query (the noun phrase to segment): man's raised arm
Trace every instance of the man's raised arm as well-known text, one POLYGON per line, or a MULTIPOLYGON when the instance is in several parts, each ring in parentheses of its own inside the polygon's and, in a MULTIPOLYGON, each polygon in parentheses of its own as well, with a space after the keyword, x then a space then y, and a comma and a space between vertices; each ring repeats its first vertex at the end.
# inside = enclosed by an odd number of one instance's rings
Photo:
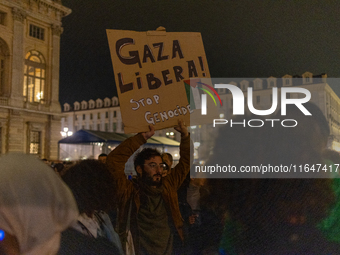
POLYGON ((190 170, 190 136, 186 126, 184 122, 180 120, 179 119, 178 124, 178 125, 174 127, 176 131, 180 132, 181 134, 180 153, 180 157, 179 162, 167 177, 170 182, 172 182, 172 186, 177 189, 178 189, 186 177, 190 170))

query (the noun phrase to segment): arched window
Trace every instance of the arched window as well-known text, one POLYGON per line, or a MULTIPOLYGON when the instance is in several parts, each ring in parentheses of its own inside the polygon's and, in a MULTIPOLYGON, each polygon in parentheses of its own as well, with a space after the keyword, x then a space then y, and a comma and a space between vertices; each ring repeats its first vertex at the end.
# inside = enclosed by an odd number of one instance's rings
POLYGON ((44 100, 44 95, 46 75, 46 69, 45 60, 42 54, 38 51, 32 50, 26 54, 25 59, 24 79, 23 94, 27 102, 40 102, 44 100))

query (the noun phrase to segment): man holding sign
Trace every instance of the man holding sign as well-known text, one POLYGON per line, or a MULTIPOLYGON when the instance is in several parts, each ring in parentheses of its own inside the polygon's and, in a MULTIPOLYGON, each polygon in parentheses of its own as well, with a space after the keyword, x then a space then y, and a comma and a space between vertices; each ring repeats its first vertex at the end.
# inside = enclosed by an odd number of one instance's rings
POLYGON ((125 164, 128 160, 130 156, 154 134, 154 127, 150 125, 148 132, 140 133, 126 140, 108 155, 107 164, 114 177, 116 184, 116 192, 119 209, 118 222, 119 220, 119 233, 125 233, 127 229, 126 227, 128 220, 130 223, 130 230, 133 237, 134 247, 136 254, 171 254, 175 231, 183 239, 183 231, 182 233, 183 221, 179 209, 177 194, 178 189, 184 180, 190 169, 190 137, 187 128, 182 121, 178 121, 178 126, 174 126, 176 130, 181 133, 180 156, 179 162, 167 178, 162 178, 162 173, 165 166, 160 154, 157 150, 148 148, 144 149, 136 155, 134 161, 135 169, 138 175, 138 179, 127 180, 124 171, 125 164))

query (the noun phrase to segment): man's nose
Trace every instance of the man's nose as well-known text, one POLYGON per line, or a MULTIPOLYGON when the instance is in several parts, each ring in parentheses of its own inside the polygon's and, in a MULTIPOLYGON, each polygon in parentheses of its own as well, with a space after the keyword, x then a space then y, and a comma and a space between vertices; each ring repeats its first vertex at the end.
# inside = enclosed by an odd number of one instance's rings
POLYGON ((158 166, 156 170, 157 175, 158 174, 162 174, 163 172, 163 168, 159 166, 158 166))

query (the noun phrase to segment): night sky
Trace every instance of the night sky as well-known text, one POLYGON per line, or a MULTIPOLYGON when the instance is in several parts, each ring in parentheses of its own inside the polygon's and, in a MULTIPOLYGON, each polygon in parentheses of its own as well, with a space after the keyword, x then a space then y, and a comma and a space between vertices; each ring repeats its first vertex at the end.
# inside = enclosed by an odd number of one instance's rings
MULTIPOLYGON (((145 0, 141 1, 105 0, 62 0, 63 4, 72 9, 72 13, 63 19, 64 32, 61 37, 60 92, 60 101, 62 105, 66 102, 71 103, 78 101, 116 96, 114 77, 106 34, 106 29, 117 29, 141 31, 154 30, 161 25, 169 32, 201 32, 208 61, 211 77, 281 77, 286 74, 295 75, 300 75, 307 71, 317 74, 327 73, 329 77, 340 77, 340 1, 306 1, 302 0, 296 1, 278 0, 274 1, 246 0, 191 1, 145 0)), ((332 88, 340 95, 340 85, 332 88)))

